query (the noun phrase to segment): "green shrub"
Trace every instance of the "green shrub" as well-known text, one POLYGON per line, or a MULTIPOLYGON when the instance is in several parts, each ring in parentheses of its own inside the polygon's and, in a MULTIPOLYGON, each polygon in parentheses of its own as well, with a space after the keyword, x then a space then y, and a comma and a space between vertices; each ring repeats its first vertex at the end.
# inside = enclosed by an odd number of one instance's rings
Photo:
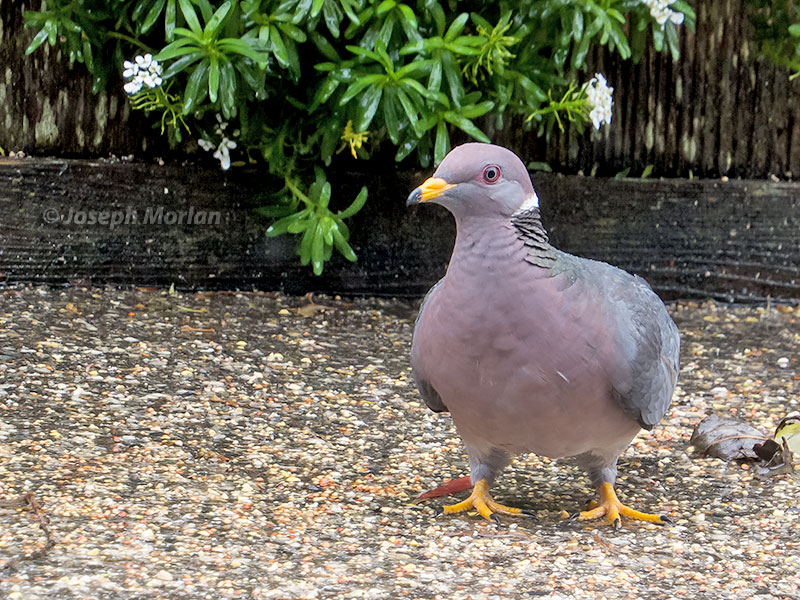
POLYGON ((38 30, 27 52, 46 42, 65 45, 70 61, 83 62, 91 74, 95 91, 118 84, 123 69, 132 106, 152 113, 155 123, 174 145, 195 138, 228 168, 232 151, 244 161, 263 161, 280 190, 261 213, 277 219, 266 235, 297 234, 301 262, 320 274, 334 247, 349 260, 355 260, 345 220, 365 204, 366 188, 345 210, 330 210, 331 187, 324 172, 339 151, 365 161, 380 149, 392 148, 396 161, 411 160, 424 167, 440 162, 449 149, 455 129, 476 140, 489 141, 480 123, 500 129, 514 116, 546 136, 566 120, 598 127, 611 120, 611 92, 601 75, 581 74, 589 48, 604 45, 625 59, 639 57, 649 34, 657 48, 678 56, 678 26, 684 22, 693 28, 695 15, 686 2, 658 0, 520 0, 513 2, 357 0, 126 0, 48 0, 39 12, 25 12, 26 23, 38 30))
POLYGON ((760 55, 792 71, 791 80, 800 77, 800 6, 792 0, 748 0, 745 5, 745 10, 753 30, 752 36, 756 44, 760 55))

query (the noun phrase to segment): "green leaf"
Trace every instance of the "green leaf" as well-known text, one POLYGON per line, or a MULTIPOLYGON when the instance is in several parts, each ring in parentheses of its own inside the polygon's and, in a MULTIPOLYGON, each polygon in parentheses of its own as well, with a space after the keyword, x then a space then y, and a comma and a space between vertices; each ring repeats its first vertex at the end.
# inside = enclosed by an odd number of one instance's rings
POLYGON ((664 28, 658 25, 654 21, 652 24, 652 31, 654 47, 658 52, 662 51, 664 42, 664 28))
POLYGON ((383 90, 379 86, 375 85, 366 89, 366 90, 359 100, 357 108, 357 119, 354 125, 356 131, 361 132, 367 130, 372 121, 377 110, 382 96, 383 90))
POLYGON ((410 99, 402 88, 397 88, 396 91, 398 99, 404 111, 409 122, 414 130, 415 133, 419 138, 423 132, 419 128, 417 111, 415 109, 410 99))
POLYGON ((417 21, 416 16, 411 8, 405 4, 399 4, 398 7, 399 11, 402 13, 404 21, 404 27, 407 26, 414 30, 418 30, 418 25, 417 21))
POLYGON ((453 42, 462 32, 469 18, 469 13, 461 13, 453 20, 444 37, 444 41, 447 43, 453 42))
POLYGON ((488 112, 494 107, 495 103, 491 100, 487 100, 478 104, 463 107, 460 112, 461 115, 469 119, 473 119, 482 116, 488 112))
POLYGON ((449 104, 445 95, 438 91, 428 89, 416 80, 409 78, 405 78, 399 81, 403 87, 407 88, 405 91, 412 97, 414 91, 420 97, 435 101, 438 101, 445 105, 449 104))
POLYGON ((208 83, 209 99, 210 97, 211 102, 216 102, 219 87, 220 73, 219 63, 216 55, 211 55, 210 60, 208 83))
POLYGON ((324 216, 321 221, 322 230, 324 241, 326 246, 332 246, 334 242, 333 235, 333 229, 337 227, 336 223, 332 217, 328 216, 324 216))
POLYGON ((536 161, 528 163, 527 168, 530 171, 535 171, 552 172, 553 170, 547 162, 537 162, 536 161))
POLYGON ((48 39, 48 34, 47 30, 43 27, 35 36, 27 48, 25 52, 26 55, 29 55, 37 49, 44 41, 48 39))
POLYGON ((461 72, 451 53, 447 52, 442 54, 442 64, 444 71, 444 75, 447 82, 450 93, 450 97, 453 101, 456 107, 460 106, 463 95, 463 87, 462 83, 461 72))
POLYGON ((485 143, 490 143, 491 140, 476 126, 468 119, 452 111, 449 111, 444 114, 446 120, 474 138, 485 143))
POLYGON ((320 105, 325 103, 339 86, 340 82, 332 77, 326 77, 322 85, 318 86, 312 103, 310 107, 310 112, 314 112, 320 105))
POLYGON ((289 23, 285 23, 280 25, 279 24, 279 29, 289 37, 298 43, 303 43, 306 41, 307 37, 305 33, 297 27, 289 23))
POLYGON ((45 22, 44 28, 47 32, 48 38, 48 42, 50 46, 55 46, 56 41, 58 36, 58 28, 56 23, 52 19, 45 22))
POLYGON ((232 1, 226 0, 216 11, 206 25, 204 32, 204 38, 209 39, 216 38, 220 32, 227 16, 232 6, 232 1))
POLYGON ((309 264, 311 257, 311 244, 314 236, 313 235, 314 227, 307 227, 301 240, 299 248, 299 252, 301 264, 305 265, 309 264))
POLYGON ((796 23, 788 27, 789 34, 795 37, 800 37, 800 23, 796 23))
POLYGON ((367 199, 368 192, 366 186, 363 186, 354 201, 343 211, 339 211, 336 215, 337 219, 342 220, 353 216, 363 207, 367 199))
POLYGON ((274 56, 280 65, 286 69, 289 65, 289 57, 283 40, 276 26, 270 26, 270 41, 272 45, 274 56))
POLYGON ((202 56, 202 51, 196 44, 194 41, 188 38, 179 38, 162 49, 154 58, 159 61, 164 61, 181 56, 197 53, 198 57, 202 56))
POLYGON ((322 186, 319 197, 318 201, 318 205, 322 208, 327 208, 330 200, 331 194, 331 186, 329 182, 325 181, 322 186))
POLYGON ((287 225, 287 232, 292 234, 296 234, 304 232, 311 225, 311 221, 306 219, 295 219, 287 225))
POLYGON ((426 2, 426 3, 425 9, 430 12, 431 15, 436 27, 436 35, 441 36, 445 34, 446 18, 443 8, 439 2, 426 2))
POLYGON ((381 16, 390 11, 397 6, 396 0, 383 0, 376 9, 376 15, 381 16))
POLYGON ((212 17, 214 10, 213 6, 211 4, 210 0, 191 0, 195 5, 199 6, 204 22, 208 22, 212 17))
POLYGON ((384 79, 384 76, 379 74, 373 74, 360 77, 350 84, 346 90, 339 103, 341 107, 346 104, 365 89, 367 87, 377 83, 384 79))
POLYGON ((397 144, 400 138, 400 121, 398 117, 395 91, 390 87, 386 88, 382 106, 383 110, 384 122, 386 126, 389 137, 393 144, 397 144))
POLYGON ((672 22, 668 22, 665 28, 666 38, 673 61, 673 62, 677 62, 679 58, 679 46, 676 27, 672 22))
POLYGON ((583 37, 577 47, 573 52, 571 65, 574 70, 581 70, 584 66, 584 62, 590 48, 591 39, 588 35, 583 37))
MULTIPOLYGON (((156 0, 150 9, 139 27, 139 32, 144 34, 150 30, 160 15, 166 3, 166 0, 156 0)), ((135 16, 133 21, 137 20, 135 16)))
POLYGON ((323 270, 324 242, 324 236, 321 225, 318 221, 313 234, 311 245, 311 259, 313 271, 315 275, 320 275, 323 270))
POLYGON ((184 107, 183 114, 189 114, 196 110, 196 106, 200 104, 204 99, 208 90, 208 75, 209 65, 206 59, 196 66, 188 80, 184 96, 184 107))
MULTIPOLYGON (((338 228, 332 230, 333 240, 336 248, 348 261, 355 262, 358 258, 346 238, 338 228)), ((343 223, 336 223, 341 226, 343 223)))
POLYGON ((326 2, 323 6, 323 14, 324 20, 328 29, 334 38, 338 38, 340 34, 339 25, 341 18, 341 14, 337 6, 332 2, 326 2))
POLYGON ((434 151, 434 164, 439 165, 446 155, 449 149, 449 137, 446 124, 442 121, 438 121, 437 126, 436 137, 434 151))
POLYGON ((331 61, 338 62, 341 60, 333 45, 323 36, 315 31, 309 31, 308 36, 323 56, 331 61))
MULTIPOLYGON (((311 212, 308 208, 301 211, 287 216, 280 219, 271 225, 264 233, 269 237, 273 237, 288 232, 289 225, 296 222, 308 223, 308 221, 303 218, 311 212)), ((274 207, 264 207, 264 211, 269 211, 269 209, 274 207)), ((265 216, 272 216, 269 212, 264 212, 265 216)), ((263 211, 259 208, 259 212, 263 211)))
POLYGON ((166 39, 169 41, 173 39, 174 31, 176 24, 176 0, 168 0, 165 15, 165 29, 166 39))
POLYGON ((436 61, 432 66, 427 84, 428 89, 437 91, 441 89, 441 84, 443 67, 441 61, 436 61))
MULTIPOLYGON (((198 52, 194 52, 183 56, 176 61, 172 62, 168 68, 163 72, 163 79, 168 79, 172 77, 176 74, 184 70, 202 58, 202 54, 198 52)), ((156 59, 161 60, 157 55, 156 59)))
POLYGON ((233 114, 235 110, 236 90, 236 76, 234 68, 231 62, 227 59, 221 64, 220 81, 220 100, 226 117, 230 118, 233 114))
POLYGON ((261 69, 265 69, 268 63, 268 56, 265 52, 256 50, 249 44, 243 40, 234 38, 225 38, 218 41, 217 46, 220 50, 232 52, 249 58, 256 62, 261 69))
POLYGON ((82 53, 86 66, 90 73, 94 73, 95 69, 94 57, 93 55, 92 46, 88 38, 83 38, 82 43, 82 53))
POLYGON ((571 32, 573 37, 576 41, 581 39, 583 37, 584 25, 584 20, 583 13, 580 7, 576 5, 574 10, 572 24, 572 30, 571 32))
POLYGON ((313 1, 310 13, 311 18, 317 17, 323 7, 325 0, 313 0, 313 1))
POLYGON ((177 0, 185 20, 192 32, 199 36, 202 36, 203 31, 194 8, 189 0, 177 0))

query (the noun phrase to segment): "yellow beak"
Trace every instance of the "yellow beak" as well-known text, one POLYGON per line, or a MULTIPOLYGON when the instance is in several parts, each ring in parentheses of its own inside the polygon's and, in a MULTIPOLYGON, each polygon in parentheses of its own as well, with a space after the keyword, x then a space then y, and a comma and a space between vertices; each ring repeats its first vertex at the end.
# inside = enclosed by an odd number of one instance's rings
POLYGON ((457 186, 452 184, 441 178, 432 177, 428 179, 420 186, 413 191, 409 196, 406 205, 410 205, 428 201, 438 197, 448 190, 457 186))

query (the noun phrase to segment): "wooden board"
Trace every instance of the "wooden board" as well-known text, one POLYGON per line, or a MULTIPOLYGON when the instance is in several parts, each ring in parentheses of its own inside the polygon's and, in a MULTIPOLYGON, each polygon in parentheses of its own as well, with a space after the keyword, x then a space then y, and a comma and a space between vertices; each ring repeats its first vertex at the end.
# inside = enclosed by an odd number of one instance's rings
MULTIPOLYGON (((334 180, 335 197, 347 202, 365 182, 369 184, 371 196, 366 208, 350 222, 359 262, 352 264, 337 256, 319 278, 297 263, 294 237, 266 238, 262 233, 269 223, 253 210, 266 198, 262 174, 256 170, 227 172, 195 166, 43 159, 0 159, 0 281, 61 284, 76 280, 118 284, 174 285, 184 288, 258 288, 300 293, 312 290, 347 294, 422 295, 444 272, 453 243, 454 227, 449 214, 439 206, 405 207, 406 196, 426 175, 412 172, 389 173, 376 178, 374 174, 338 173, 334 180)), ((554 243, 566 251, 610 262, 645 277, 664 298, 715 298, 728 301, 789 301, 800 296, 800 184, 747 181, 608 179, 540 174, 533 176, 543 209, 543 218, 554 243)))

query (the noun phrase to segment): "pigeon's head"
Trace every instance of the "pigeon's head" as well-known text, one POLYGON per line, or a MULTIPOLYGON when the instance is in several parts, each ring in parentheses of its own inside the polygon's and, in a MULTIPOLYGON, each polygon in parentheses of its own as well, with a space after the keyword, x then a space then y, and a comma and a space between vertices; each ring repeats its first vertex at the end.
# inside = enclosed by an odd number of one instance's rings
POLYGON ((457 217, 464 215, 475 216, 498 216, 509 217, 520 210, 538 208, 538 199, 534 191, 529 174, 521 160, 511 151, 503 147, 482 143, 468 143, 455 148, 446 156, 433 175, 411 193, 407 200, 408 205, 427 202, 442 204, 457 217))

